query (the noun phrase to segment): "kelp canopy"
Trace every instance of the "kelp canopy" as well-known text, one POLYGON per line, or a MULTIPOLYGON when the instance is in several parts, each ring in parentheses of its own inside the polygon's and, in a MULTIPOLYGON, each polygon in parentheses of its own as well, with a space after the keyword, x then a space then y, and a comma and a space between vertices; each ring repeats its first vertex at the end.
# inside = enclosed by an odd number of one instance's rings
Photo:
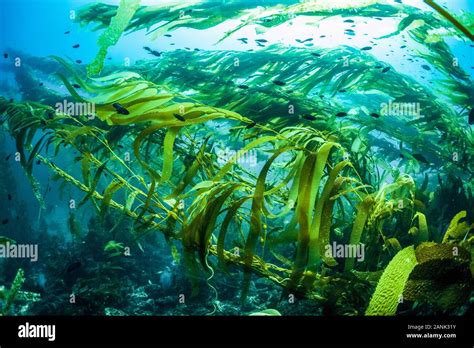
MULTIPOLYGON (((0 112, 7 116, 6 128, 15 139, 21 162, 41 202, 42 198, 31 166, 36 159, 46 164, 59 177, 85 192, 79 206, 91 201, 102 218, 115 209, 134 220, 133 235, 137 243, 148 233, 163 233, 177 262, 183 262, 196 294, 202 283, 212 284, 213 272, 235 265, 243 269, 242 302, 249 292, 252 275, 271 279, 289 293, 324 303, 335 301, 334 288, 341 295, 338 314, 393 315, 402 297, 409 301, 426 301, 448 312, 466 302, 471 292, 474 207, 473 187, 474 135, 467 119, 474 103, 474 88, 469 75, 458 65, 443 37, 434 35, 441 27, 454 28, 450 33, 465 41, 466 37, 443 16, 403 4, 372 0, 352 1, 266 1, 263 7, 252 1, 189 1, 127 8, 96 3, 81 8, 77 20, 81 25, 94 24, 94 30, 106 28, 99 41, 100 53, 86 70, 63 58, 36 59, 24 57, 31 73, 17 72, 24 84, 35 84, 34 72, 54 75, 55 82, 68 88, 67 101, 95 105, 95 114, 59 112, 55 105, 66 97, 53 88, 21 103, 0 99, 0 112), (398 30, 377 41, 402 36, 425 67, 438 73, 427 85, 399 71, 370 52, 346 45, 330 48, 311 46, 294 47, 276 43, 250 51, 195 51, 179 49, 162 53, 159 58, 139 61, 129 67, 102 65, 108 48, 116 42, 121 32, 143 31, 154 41, 180 28, 207 29, 237 18, 236 25, 220 39, 229 41, 240 29, 253 24, 261 33, 301 16, 314 25, 329 18, 392 18, 398 22, 398 30), (330 250, 332 245, 365 246, 365 259, 359 260, 354 256, 342 258, 330 250), (357 288, 354 284, 369 284, 376 290, 369 303, 351 303, 357 288), (55 158, 76 151, 81 176, 57 164, 55 158), (421 113, 391 113, 380 112, 381 105, 419 105, 421 113), (433 266, 464 275, 452 284, 428 269, 433 266), (247 156, 256 156, 256 165, 241 160, 247 156)), ((466 27, 472 28, 472 14, 466 14, 466 27)))

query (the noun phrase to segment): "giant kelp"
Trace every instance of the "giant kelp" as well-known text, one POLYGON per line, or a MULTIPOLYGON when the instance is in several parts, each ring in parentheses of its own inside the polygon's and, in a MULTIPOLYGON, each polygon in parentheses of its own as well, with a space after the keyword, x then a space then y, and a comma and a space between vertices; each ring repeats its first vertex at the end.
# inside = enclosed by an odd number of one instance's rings
MULTIPOLYGON (((472 185, 473 136, 463 117, 473 97, 472 83, 460 68, 449 68, 449 47, 440 41, 426 59, 446 77, 445 90, 450 92, 443 101, 435 99, 436 92, 364 51, 344 45, 333 49, 301 48, 272 45, 258 51, 165 52, 160 59, 137 62, 133 67, 107 66, 99 77, 100 58, 88 72, 57 56, 51 64, 30 62, 35 69, 52 72, 58 70, 54 81, 66 87, 68 100, 95 105, 95 114, 73 113, 31 101, 15 102, 0 98, 0 112, 6 114, 6 128, 14 138, 23 165, 41 201, 31 164, 37 158, 59 177, 84 192, 78 207, 90 202, 102 222, 115 210, 134 221, 131 232, 137 245, 153 231, 164 235, 175 261, 184 263, 195 296, 204 282, 218 293, 212 283, 216 270, 237 266, 243 270, 242 301, 250 294, 252 274, 271 279, 285 290, 324 303, 334 285, 349 293, 381 276, 371 301, 364 306, 349 303, 343 313, 396 314, 400 295, 406 292, 408 300, 427 301, 429 288, 441 295, 433 304, 449 311, 451 301, 462 302, 471 280, 465 267, 469 260, 465 253, 457 270, 463 275, 463 285, 456 290, 464 296, 451 296, 440 291, 444 281, 425 273, 425 259, 449 270, 452 264, 436 254, 454 244, 471 250, 473 212, 458 212, 473 206, 472 185), (419 118, 404 114, 389 121, 375 113, 381 102, 403 103, 416 100, 423 105, 419 118), (327 248, 333 244, 367 246, 364 261, 349 257, 344 260, 327 248), (468 180, 449 187, 451 178, 434 194, 427 194, 427 177, 436 171, 440 178, 462 177, 468 180), (459 190, 466 193, 456 210, 435 214, 441 196, 454 197, 459 190), (72 152, 78 153, 74 159, 81 169, 79 174, 54 159, 72 152), (224 158, 215 149, 231 144, 241 150, 224 158), (256 154, 259 166, 253 167, 238 160, 245 154, 256 154), (424 259, 418 259, 421 249, 424 259)), ((328 2, 304 2, 283 6, 276 2, 261 10, 242 0, 223 7, 219 2, 194 2, 138 8, 126 30, 150 29, 156 35, 182 27, 201 29, 212 27, 230 18, 244 18, 237 28, 256 23, 266 28, 280 24, 296 16, 399 16, 405 9, 409 16, 401 20, 398 32, 409 31, 417 43, 442 21, 429 21, 434 15, 403 5, 388 6, 380 1, 341 2, 337 9, 328 2), (425 22, 409 28, 416 19, 425 22)), ((95 4, 83 9, 78 18, 83 23, 95 22, 105 28, 117 13, 114 6, 95 4)), ((116 256, 124 246, 114 240, 117 222, 104 249, 116 256)), ((114 34, 112 42, 103 42, 102 52, 117 40, 114 34)))

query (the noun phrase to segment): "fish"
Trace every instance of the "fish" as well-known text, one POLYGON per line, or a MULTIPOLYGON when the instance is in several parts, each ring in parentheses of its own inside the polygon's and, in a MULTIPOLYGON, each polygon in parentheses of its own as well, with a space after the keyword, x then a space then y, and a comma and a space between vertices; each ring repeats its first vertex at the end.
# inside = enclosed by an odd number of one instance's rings
POLYGON ((4 53, 4 58, 7 59, 8 57, 8 53, 4 53))
POLYGON ((389 67, 385 67, 382 71, 382 73, 384 73, 388 72, 391 68, 389 67))
POLYGON ((315 116, 309 114, 305 114, 301 116, 304 119, 311 121, 313 121, 317 119, 315 116))
POLYGON ((67 269, 66 267, 66 272, 69 273, 70 273, 78 269, 82 266, 82 264, 79 260, 68 265, 67 269))
POLYGON ((468 121, 469 125, 473 125, 474 123, 474 108, 472 108, 470 112, 468 117, 468 121))
POLYGON ((368 46, 366 46, 360 49, 363 51, 367 51, 372 50, 372 47, 368 46))
POLYGON ((276 80, 271 81, 276 85, 281 86, 285 86, 286 84, 285 82, 277 80, 276 80))
POLYGON ((11 154, 10 154, 5 157, 5 161, 8 161, 11 156, 11 154))
POLYGON ((403 49, 407 47, 406 45, 399 46, 401 47, 399 48, 403 49))
POLYGON ((260 43, 266 43, 269 42, 265 39, 256 39, 255 42, 260 43))
POLYGON ((431 164, 428 161, 423 155, 419 154, 412 154, 412 155, 417 161, 427 164, 431 164))
POLYGON ((142 47, 146 50, 151 54, 155 56, 160 57, 162 55, 161 52, 154 50, 149 47, 145 46, 146 47, 142 47))
POLYGON ((347 116, 347 113, 345 112, 340 112, 336 114, 336 117, 343 117, 347 116))
POLYGON ((249 129, 250 129, 256 126, 256 122, 253 122, 249 124, 244 128, 249 129))
POLYGON ((38 159, 36 162, 37 165, 40 165, 41 163, 40 159, 39 161, 38 159))
POLYGON ((124 115, 128 115, 129 113, 130 112, 119 103, 115 102, 117 103, 113 103, 112 105, 117 111, 117 113, 124 115))
POLYGON ((3 219, 2 221, 2 225, 4 225, 8 224, 9 220, 7 219, 3 219))
POLYGON ((341 93, 344 93, 348 91, 346 89, 342 89, 338 91, 341 93))
POLYGON ((41 82, 40 81, 39 86, 43 86, 43 83, 41 82))
POLYGON ((325 38, 327 36, 325 35, 321 35, 320 38, 325 38))
POLYGON ((321 57, 321 54, 313 52, 313 53, 310 54, 317 57, 321 57))
POLYGON ((77 89, 77 88, 81 88, 82 87, 78 84, 72 84, 73 87, 77 89))
POLYGON ((248 42, 248 38, 238 38, 237 40, 241 41, 242 43, 247 44, 248 42))
POLYGON ((297 41, 299 43, 303 43, 313 41, 313 39, 311 38, 309 38, 304 40, 296 39, 294 40, 297 41))
POLYGON ((371 113, 370 116, 375 118, 379 118, 381 116, 379 114, 375 113, 371 113))
POLYGON ((7 196, 8 200, 12 200, 12 198, 11 194, 8 194, 7 196))
POLYGON ((421 65, 421 66, 423 69, 428 71, 432 69, 429 67, 430 66, 423 64, 425 65, 421 65))
POLYGON ((376 65, 375 67, 376 69, 380 69, 383 67, 380 65, 376 65))
POLYGON ((170 37, 173 35, 169 34, 164 34, 165 37, 170 37))
POLYGON ((107 60, 111 60, 112 58, 111 57, 107 57, 107 60))
POLYGON ((76 62, 77 64, 81 64, 83 62, 80 60, 76 60, 76 62))
POLYGON ((187 121, 186 120, 182 115, 174 113, 173 116, 179 120, 183 122, 187 121))
POLYGON ((81 46, 78 44, 76 44, 71 47, 73 48, 78 48, 81 46))
POLYGON ((350 19, 348 19, 343 21, 346 23, 354 23, 354 20, 350 19))
POLYGON ((250 88, 246 85, 243 84, 236 86, 241 89, 246 89, 250 88))

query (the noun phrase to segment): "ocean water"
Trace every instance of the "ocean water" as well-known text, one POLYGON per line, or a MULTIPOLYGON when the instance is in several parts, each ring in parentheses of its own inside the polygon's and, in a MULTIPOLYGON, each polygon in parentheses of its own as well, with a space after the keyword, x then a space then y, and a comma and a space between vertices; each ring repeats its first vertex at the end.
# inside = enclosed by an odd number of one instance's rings
POLYGON ((473 3, 468 1, 377 0, 337 1, 248 0, 222 1, 124 1, 117 11, 118 1, 3 0, 0 6, 0 144, 0 313, 7 315, 414 315, 472 315, 472 249, 474 226, 474 86, 473 3))

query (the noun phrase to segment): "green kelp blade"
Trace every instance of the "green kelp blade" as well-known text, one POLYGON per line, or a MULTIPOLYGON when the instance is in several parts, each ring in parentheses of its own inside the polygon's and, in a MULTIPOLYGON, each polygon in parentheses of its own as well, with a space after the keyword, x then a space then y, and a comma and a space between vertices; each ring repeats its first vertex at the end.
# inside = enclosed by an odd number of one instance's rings
POLYGON ((412 271, 417 264, 417 261, 414 248, 413 246, 409 246, 397 253, 385 269, 378 283, 365 314, 368 316, 374 316, 395 315, 406 283, 412 271))
POLYGON ((108 27, 101 35, 98 40, 98 42, 100 49, 92 63, 87 68, 88 77, 98 74, 102 70, 107 51, 109 47, 115 45, 118 41, 122 34, 129 24, 140 4, 140 0, 121 0, 116 15, 112 18, 108 27))

